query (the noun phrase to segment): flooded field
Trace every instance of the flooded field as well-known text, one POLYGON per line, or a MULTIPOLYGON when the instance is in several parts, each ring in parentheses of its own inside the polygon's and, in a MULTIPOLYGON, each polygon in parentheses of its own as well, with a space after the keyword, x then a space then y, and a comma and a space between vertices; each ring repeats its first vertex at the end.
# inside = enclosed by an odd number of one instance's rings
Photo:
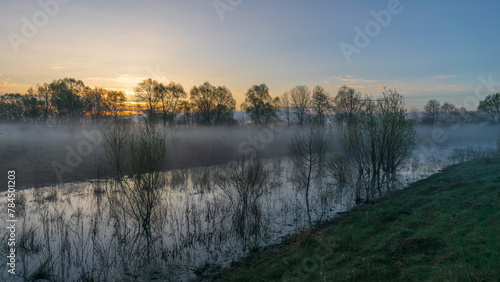
MULTIPOLYGON (((279 243, 285 238, 308 227, 303 191, 295 187, 289 158, 284 157, 262 160, 258 166, 266 177, 248 193, 231 184, 230 173, 241 171, 247 174, 248 167, 238 163, 198 168, 175 170, 161 173, 161 188, 153 199, 136 199, 141 207, 114 204, 124 191, 116 188, 121 184, 109 179, 97 179, 89 182, 73 183, 17 191, 17 260, 16 271, 20 277, 31 280, 42 279, 65 281, 93 279, 98 280, 137 280, 148 281, 153 279, 183 281, 202 277, 261 247, 279 243)), ((432 154, 422 155, 421 150, 417 150, 414 156, 404 167, 390 189, 401 189, 410 183, 426 177, 449 165, 486 154, 495 147, 493 143, 459 143, 438 146, 432 154)), ((316 181, 310 195, 312 221, 316 223, 335 217, 337 213, 348 210, 356 204, 350 187, 324 179, 316 181)), ((0 204, 7 205, 6 193, 1 193, 0 204)), ((2 240, 7 241, 9 234, 4 229, 0 234, 2 240)), ((7 256, 7 248, 1 248, 2 256, 7 256)), ((4 271, 2 280, 7 279, 4 271)))

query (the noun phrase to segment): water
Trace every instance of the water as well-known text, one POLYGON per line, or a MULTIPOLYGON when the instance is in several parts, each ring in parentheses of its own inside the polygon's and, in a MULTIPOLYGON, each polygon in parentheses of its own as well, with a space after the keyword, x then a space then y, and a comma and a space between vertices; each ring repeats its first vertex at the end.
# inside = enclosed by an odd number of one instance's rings
MULTIPOLYGON (((218 166, 170 171, 162 174, 165 184, 152 211, 149 234, 145 234, 143 229, 131 213, 110 205, 109 199, 112 194, 113 181, 96 181, 81 183, 73 183, 27 190, 17 192, 16 252, 17 257, 16 272, 18 278, 33 279, 37 278, 61 281, 83 280, 92 277, 97 280, 144 280, 159 279, 176 281, 192 279, 224 266, 257 248, 278 243, 287 237, 308 227, 304 193, 295 189, 291 179, 292 172, 287 157, 265 161, 272 183, 259 199, 255 209, 243 219, 235 211, 240 203, 215 185, 214 178, 225 166, 218 166)), ((400 188, 436 172, 450 164, 470 159, 489 146, 473 147, 469 144, 463 144, 455 148, 441 147, 438 154, 424 157, 417 155, 406 164, 400 175, 400 188)), ((335 193, 338 187, 326 180, 311 189, 311 213, 314 223, 330 219, 354 206, 354 199, 350 193, 335 193)), ((7 198, 5 194, 0 197, 1 206, 6 206, 7 198)), ((2 242, 7 242, 7 231, 1 230, 2 242)), ((6 272, 2 272, 1 280, 11 278, 6 272)), ((1 254, 5 259, 8 249, 4 247, 1 254)))

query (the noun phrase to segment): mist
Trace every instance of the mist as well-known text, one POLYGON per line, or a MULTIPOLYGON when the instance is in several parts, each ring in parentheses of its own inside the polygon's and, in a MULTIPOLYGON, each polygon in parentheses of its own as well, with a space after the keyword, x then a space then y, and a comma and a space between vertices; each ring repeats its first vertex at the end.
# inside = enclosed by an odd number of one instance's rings
MULTIPOLYGON (((74 181, 86 181, 104 176, 112 176, 106 163, 101 139, 106 130, 106 124, 88 125, 66 125, 58 126, 19 124, 0 124, 0 167, 3 171, 15 169, 19 172, 18 188, 27 188, 74 181), (66 168, 58 176, 58 167, 66 168)), ((170 126, 157 126, 166 135, 167 151, 167 161, 163 169, 168 170, 219 165, 236 159, 240 156, 254 156, 258 154, 264 158, 280 158, 288 156, 290 140, 297 128, 293 126, 258 127, 254 126, 202 126, 192 127, 170 126)), ((415 126, 418 136, 417 148, 414 152, 423 159, 447 148, 470 146, 483 149, 496 145, 500 137, 500 125, 490 124, 469 124, 456 126, 431 126, 419 125, 415 126)), ((330 141, 329 152, 339 150, 338 143, 339 131, 333 126, 328 129, 327 137, 330 141)))

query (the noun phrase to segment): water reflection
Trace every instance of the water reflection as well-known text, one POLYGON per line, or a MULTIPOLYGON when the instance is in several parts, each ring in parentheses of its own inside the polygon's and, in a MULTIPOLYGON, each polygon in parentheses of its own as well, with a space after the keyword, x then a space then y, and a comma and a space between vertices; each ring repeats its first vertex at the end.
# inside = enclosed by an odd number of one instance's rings
MULTIPOLYGON (((17 212, 18 218, 17 243, 18 261, 16 268, 17 274, 27 280, 44 279, 62 281, 85 280, 187 280, 219 265, 225 265, 247 253, 253 248, 278 243, 284 238, 308 226, 303 193, 292 188, 291 178, 292 172, 289 159, 274 159, 255 163, 240 161, 228 165, 172 171, 161 173, 162 188, 156 193, 139 195, 153 198, 127 202, 131 197, 124 197, 123 188, 139 179, 128 179, 126 184, 110 180, 102 180, 84 183, 73 183, 27 190, 17 193, 17 212), (155 203, 148 208, 133 205, 146 203, 155 203)), ((353 207, 355 198, 347 182, 326 181, 311 191, 311 216, 314 222, 333 218, 336 213, 353 207)), ((408 163, 397 179, 399 187, 427 176, 452 163, 465 160, 485 151, 464 147, 457 149, 440 150, 441 154, 433 156, 423 163, 417 157, 408 163)), ((1 237, 4 243, 8 235, 3 229, 1 237)), ((2 205, 7 202, 6 195, 1 196, 2 205)), ((1 255, 7 255, 7 249, 3 247, 1 255)), ((5 271, 0 278, 7 279, 5 271)))

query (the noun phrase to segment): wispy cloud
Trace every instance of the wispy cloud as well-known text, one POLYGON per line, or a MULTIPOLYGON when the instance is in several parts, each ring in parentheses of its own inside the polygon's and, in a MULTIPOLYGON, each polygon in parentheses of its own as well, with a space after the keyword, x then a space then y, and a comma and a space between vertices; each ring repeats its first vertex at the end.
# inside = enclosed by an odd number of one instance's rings
POLYGON ((420 79, 402 80, 383 80, 367 79, 352 75, 345 75, 343 76, 332 76, 323 81, 329 91, 333 93, 337 91, 340 86, 346 85, 366 94, 375 94, 379 93, 386 87, 395 89, 404 94, 409 94, 413 96, 426 95, 430 92, 438 93, 447 92, 462 92, 470 90, 470 89, 463 85, 447 83, 441 83, 444 79, 449 79, 460 76, 456 75, 439 75, 420 79))
POLYGON ((373 86, 378 85, 383 82, 379 81, 381 80, 376 80, 366 79, 360 78, 354 75, 348 75, 344 76, 332 76, 323 81, 326 84, 330 86, 334 86, 339 87, 343 85, 347 85, 351 87, 358 88, 365 88, 369 86, 373 86))
POLYGON ((19 83, 9 83, 10 79, 6 79, 2 82, 0 82, 0 94, 11 93, 25 93, 27 89, 28 89, 33 86, 32 85, 19 83))
POLYGON ((433 80, 441 80, 455 78, 459 76, 456 75, 436 75, 430 78, 433 80))

